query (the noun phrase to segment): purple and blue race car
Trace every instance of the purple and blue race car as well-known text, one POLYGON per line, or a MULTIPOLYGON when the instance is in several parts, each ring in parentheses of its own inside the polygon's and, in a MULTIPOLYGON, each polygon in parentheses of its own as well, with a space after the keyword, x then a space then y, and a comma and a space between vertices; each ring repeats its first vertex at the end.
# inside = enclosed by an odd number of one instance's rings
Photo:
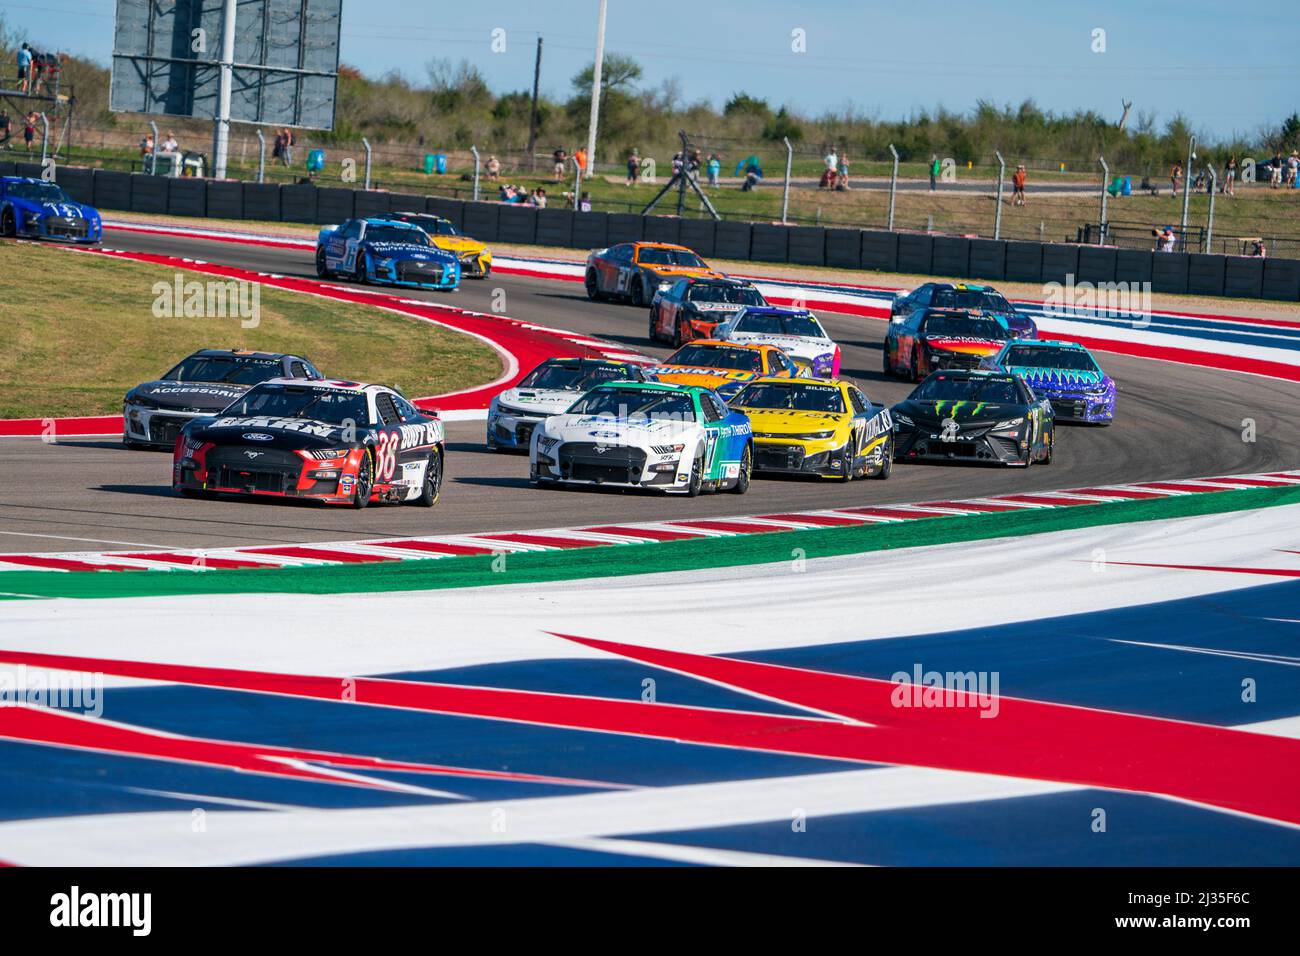
POLYGON ((1011 373, 1023 379, 1038 397, 1049 399, 1056 420, 1108 425, 1114 420, 1116 406, 1116 386, 1084 346, 1068 341, 1033 339, 1013 339, 1005 344, 1000 351, 982 362, 984 368, 1011 373))

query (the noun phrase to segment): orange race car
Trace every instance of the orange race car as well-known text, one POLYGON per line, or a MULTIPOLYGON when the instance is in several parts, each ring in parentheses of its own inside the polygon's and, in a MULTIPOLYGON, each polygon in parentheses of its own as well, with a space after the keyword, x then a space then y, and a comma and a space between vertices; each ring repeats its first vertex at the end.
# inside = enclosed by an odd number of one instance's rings
POLYGON ((595 300, 617 297, 639 307, 648 306, 656 292, 669 287, 679 278, 700 276, 721 277, 721 273, 715 271, 694 252, 684 246, 655 242, 632 242, 617 244, 604 249, 594 250, 589 254, 584 279, 588 299, 595 300))
POLYGON ((696 340, 681 347, 660 365, 645 368, 645 374, 651 379, 671 384, 701 386, 713 389, 728 400, 749 382, 761 377, 793 378, 799 376, 799 369, 783 351, 775 346, 730 343, 712 340, 696 340))

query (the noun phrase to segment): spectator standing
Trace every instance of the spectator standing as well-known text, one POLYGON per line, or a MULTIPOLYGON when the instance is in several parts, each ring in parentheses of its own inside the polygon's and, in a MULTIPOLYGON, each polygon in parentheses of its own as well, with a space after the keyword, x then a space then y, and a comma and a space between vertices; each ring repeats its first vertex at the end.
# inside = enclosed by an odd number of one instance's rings
POLYGON ((7 110, 0 108, 0 147, 7 149, 12 149, 10 142, 12 137, 11 130, 11 120, 7 110))
POLYGON ((1268 257, 1264 241, 1262 237, 1252 240, 1251 247, 1251 257, 1259 258, 1263 259, 1268 257))
POLYGON ((828 152, 823 159, 826 170, 835 173, 838 168, 838 156, 833 145, 828 148, 828 152))
POLYGON ((52 95, 56 93, 59 85, 59 74, 61 70, 61 59, 59 53, 49 53, 45 55, 45 85, 48 92, 52 95))
POLYGON ((490 154, 485 167, 487 178, 491 181, 497 181, 499 177, 501 166, 499 160, 494 154, 490 154))
POLYGON ((937 154, 932 154, 929 168, 930 188, 932 192, 936 190, 937 181, 941 168, 941 164, 937 154))
POLYGON ((172 131, 168 131, 167 136, 160 147, 161 151, 168 153, 175 153, 178 149, 178 143, 172 131))
POLYGON ((547 204, 547 195, 544 187, 539 186, 534 191, 531 197, 531 202, 536 208, 541 209, 546 208, 547 204))
POLYGON ((558 148, 552 153, 553 164, 554 182, 561 182, 565 174, 568 157, 567 151, 563 148, 558 148))
POLYGON ((16 53, 19 85, 20 92, 24 93, 28 91, 32 61, 32 50, 25 41, 16 53))
POLYGON ((719 176, 721 164, 720 158, 716 152, 711 154, 708 160, 707 165, 708 182, 710 186, 715 187, 719 186, 719 176))
POLYGON ((1234 186, 1237 167, 1237 160, 1235 154, 1232 153, 1225 164, 1224 171, 1224 182, 1221 191, 1228 196, 1235 196, 1234 186))
POLYGON ((1012 178, 1013 192, 1013 205, 1022 206, 1027 205, 1026 201, 1025 186, 1027 178, 1026 168, 1023 164, 1019 164, 1012 178))
POLYGON ((674 176, 681 174, 684 169, 684 160, 683 155, 680 151, 674 154, 671 163, 672 172, 674 176))
POLYGON ((1282 180, 1282 172, 1283 162, 1280 149, 1273 158, 1270 165, 1271 172, 1270 183, 1270 188, 1279 188, 1282 180))
POLYGON ((289 168, 292 164, 292 150, 295 142, 293 133, 290 128, 286 127, 282 129, 283 142, 281 156, 282 165, 289 168))
POLYGON ((589 192, 584 191, 581 195, 578 205, 578 211, 583 212, 588 212, 592 211, 592 205, 589 192))
POLYGON ((836 191, 848 191, 849 187, 848 183, 849 177, 849 163, 844 149, 841 148, 839 156, 837 171, 837 177, 835 187, 836 191))
POLYGON ((1294 150, 1287 160, 1287 184, 1295 188, 1297 180, 1297 174, 1300 173, 1300 153, 1294 150))
POLYGON ((1153 230, 1156 237, 1156 251, 1161 252, 1174 252, 1177 242, 1177 236, 1172 227, 1168 225, 1162 230, 1153 230))
POLYGON ((573 158, 575 163, 585 178, 587 175, 588 159, 588 155, 585 148, 580 147, 573 153, 573 158))
POLYGON ((633 147, 627 159, 627 185, 631 186, 635 184, 639 178, 641 167, 641 160, 638 149, 633 147))
POLYGON ((1180 162, 1175 162, 1171 169, 1170 177, 1172 185, 1172 194, 1176 197, 1179 191, 1183 172, 1182 167, 1180 162))
POLYGON ((283 130, 277 128, 273 145, 272 156, 273 160, 279 160, 283 163, 283 155, 285 144, 283 130))
POLYGON ((697 180, 702 161, 700 150, 694 147, 687 156, 687 172, 692 180, 697 180))
POLYGON ((38 115, 34 110, 25 117, 24 134, 24 138, 26 150, 30 153, 33 148, 33 143, 35 136, 38 115))

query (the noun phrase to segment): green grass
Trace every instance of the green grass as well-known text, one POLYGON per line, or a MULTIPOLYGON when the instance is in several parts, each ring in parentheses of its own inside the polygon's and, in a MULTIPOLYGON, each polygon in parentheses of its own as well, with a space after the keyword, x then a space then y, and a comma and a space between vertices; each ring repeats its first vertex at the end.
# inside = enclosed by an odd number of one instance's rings
MULTIPOLYGON (((121 411, 121 398, 131 386, 159 377, 181 358, 200 348, 243 348, 305 355, 328 375, 399 386, 408 396, 430 395, 492 381, 502 370, 496 352, 473 338, 382 310, 261 286, 259 322, 255 328, 242 328, 240 318, 155 318, 155 283, 175 284, 175 269, 46 246, 7 242, 2 245, 5 266, 0 277, 0 418, 106 414, 121 411)), ((183 281, 217 279, 203 274, 185 272, 183 281)))
POLYGON ((32 571, 0 572, 0 593, 37 597, 94 598, 254 593, 364 593, 439 589, 625 576, 660 572, 701 570, 884 551, 895 549, 1063 531, 1084 528, 1300 504, 1300 487, 1241 490, 1075 507, 935 518, 912 522, 703 539, 563 551, 514 553, 505 558, 504 571, 492 556, 415 560, 391 564, 206 571, 76 572, 60 573, 32 571))

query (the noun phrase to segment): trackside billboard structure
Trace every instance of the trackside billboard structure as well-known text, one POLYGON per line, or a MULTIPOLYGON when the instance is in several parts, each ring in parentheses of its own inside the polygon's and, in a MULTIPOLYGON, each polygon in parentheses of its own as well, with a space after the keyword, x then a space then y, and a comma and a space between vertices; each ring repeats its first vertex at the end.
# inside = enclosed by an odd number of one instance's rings
POLYGON ((214 173, 223 178, 229 122, 323 129, 333 128, 337 82, 342 0, 117 0, 110 106, 111 110, 214 119, 214 173))

